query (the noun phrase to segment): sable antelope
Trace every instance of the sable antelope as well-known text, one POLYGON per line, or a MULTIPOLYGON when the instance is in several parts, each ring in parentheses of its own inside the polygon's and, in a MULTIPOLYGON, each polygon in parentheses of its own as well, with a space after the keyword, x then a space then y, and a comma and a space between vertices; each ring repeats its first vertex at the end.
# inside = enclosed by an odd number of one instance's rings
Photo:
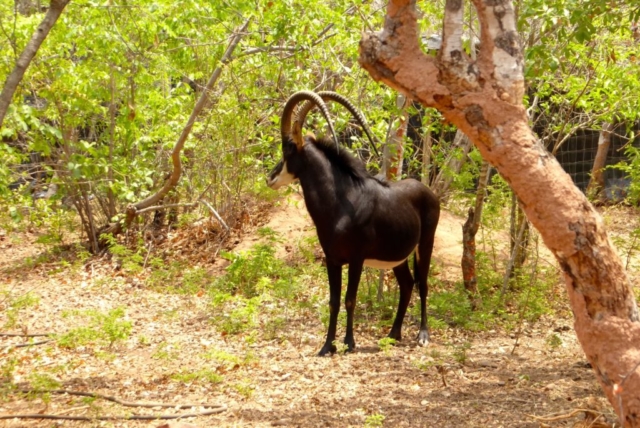
POLYGON ((400 299, 397 313, 389 337, 400 341, 402 323, 409 303, 414 283, 420 289, 421 321, 417 340, 420 345, 426 345, 430 341, 427 326, 426 303, 428 291, 427 280, 440 208, 439 201, 433 192, 417 180, 410 179, 394 182, 370 175, 362 161, 337 146, 337 139, 323 98, 339 103, 349 110, 365 131, 375 148, 372 137, 363 117, 347 99, 333 92, 315 92, 302 91, 294 94, 286 102, 281 119, 282 159, 268 176, 268 185, 274 190, 295 180, 300 181, 307 209, 316 227, 319 240, 325 254, 330 288, 330 321, 325 343, 319 353, 320 357, 336 350, 334 344, 341 292, 341 272, 343 264, 348 264, 348 282, 345 303, 347 314, 347 324, 344 342, 350 351, 354 350, 353 317, 357 291, 363 266, 385 269, 392 268, 400 286, 400 299), (318 107, 327 121, 334 140, 326 138, 317 139, 312 135, 302 137, 302 129, 307 115, 313 107, 318 107), (408 258, 414 250, 414 277, 410 272, 408 258), (296 108, 302 101, 306 101, 299 109, 293 125, 292 120, 296 108))

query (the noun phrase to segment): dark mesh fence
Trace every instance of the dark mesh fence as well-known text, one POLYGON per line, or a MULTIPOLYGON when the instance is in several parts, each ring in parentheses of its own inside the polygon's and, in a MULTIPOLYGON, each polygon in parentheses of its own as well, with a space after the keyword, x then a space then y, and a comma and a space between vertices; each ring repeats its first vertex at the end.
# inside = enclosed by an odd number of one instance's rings
MULTIPOLYGON (((578 130, 565 141, 556 154, 557 159, 563 168, 572 178, 577 187, 585 191, 588 185, 593 164, 597 151, 599 136, 599 130, 578 130)), ((606 166, 614 165, 627 160, 625 149, 626 144, 632 144, 636 147, 640 147, 640 137, 636 137, 634 141, 630 142, 631 129, 627 130, 624 126, 617 126, 611 136, 611 141, 607 157, 606 166)), ((610 199, 621 199, 629 185, 629 180, 621 170, 607 168, 604 173, 605 177, 605 192, 610 199)), ((639 132, 636 126, 636 134, 639 132)), ((547 148, 551 150, 552 146, 547 148)))

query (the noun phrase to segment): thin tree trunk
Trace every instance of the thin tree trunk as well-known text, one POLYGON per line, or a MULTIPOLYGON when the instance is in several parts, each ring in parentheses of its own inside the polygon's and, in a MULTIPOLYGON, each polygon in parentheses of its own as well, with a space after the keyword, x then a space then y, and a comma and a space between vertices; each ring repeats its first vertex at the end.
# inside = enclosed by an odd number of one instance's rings
POLYGON ((604 173, 604 169, 606 165, 607 156, 611 140, 611 134, 613 127, 611 123, 605 122, 602 126, 599 136, 597 150, 592 169, 591 177, 587 189, 587 195, 596 200, 601 199, 605 186, 604 173))
POLYGON ((87 217, 87 223, 85 226, 87 235, 89 236, 92 251, 95 255, 97 253, 99 246, 96 230, 95 214, 93 212, 93 208, 90 202, 90 196, 86 190, 85 184, 80 184, 79 187, 81 194, 81 200, 83 201, 85 213, 87 217))
POLYGON ((156 204, 165 197, 166 194, 176 186, 181 176, 182 168, 180 158, 180 154, 195 122, 201 112, 209 102, 209 98, 208 94, 212 90, 223 70, 225 65, 231 61, 233 52, 245 34, 245 32, 251 20, 247 19, 244 24, 234 31, 228 46, 225 52, 221 58, 218 66, 214 71, 211 76, 191 114, 186 125, 174 146, 171 156, 173 164, 173 171, 160 190, 154 194, 137 203, 127 207, 124 225, 121 221, 104 229, 101 233, 110 233, 114 235, 118 234, 125 228, 129 226, 139 211, 156 204))
POLYGON ((500 297, 502 299, 506 292, 509 280, 513 275, 514 270, 516 262, 518 255, 518 250, 520 247, 520 242, 524 239, 525 229, 528 229, 528 223, 525 217, 520 226, 516 230, 518 231, 514 233, 514 239, 513 237, 515 243, 512 247, 509 260, 503 279, 503 284, 500 297))
POLYGON ((520 205, 519 201, 516 195, 512 191, 511 196, 510 235, 510 252, 513 256, 513 261, 507 269, 506 276, 509 278, 513 277, 514 273, 521 268, 526 260, 529 238, 529 228, 526 216, 520 205))
POLYGON ((451 151, 434 181, 432 189, 441 200, 445 197, 450 187, 454 177, 459 174, 467 159, 469 151, 473 145, 469 139, 462 131, 458 130, 455 136, 451 151), (458 148, 462 149, 461 157, 459 158, 455 156, 458 148))
POLYGON ((113 181, 113 157, 115 145, 116 110, 116 89, 115 70, 113 66, 111 67, 110 86, 110 90, 111 96, 109 108, 109 142, 108 165, 107 179, 109 184, 107 191, 107 209, 106 214, 108 219, 111 219, 116 213, 115 196, 112 189, 113 181))
POLYGON ((514 268, 519 271, 523 266, 527 259, 530 239, 530 227, 525 213, 520 205, 518 203, 516 217, 518 230, 522 229, 524 231, 520 234, 519 232, 519 237, 514 243, 516 254, 514 262, 514 268))
POLYGON ((420 48, 415 0, 389 0, 383 31, 364 34, 360 44, 360 62, 373 78, 383 82, 403 93, 410 94, 423 105, 439 109, 444 117, 463 131, 478 148, 483 158, 492 164, 509 184, 520 200, 528 218, 539 231, 545 243, 555 256, 564 274, 577 336, 601 386, 625 427, 640 427, 640 328, 640 318, 634 294, 624 268, 607 235, 602 219, 558 163, 543 147, 529 126, 527 114, 522 102, 524 94, 524 62, 517 32, 512 1, 473 0, 482 28, 478 60, 473 62, 466 56, 461 39, 464 1, 446 0, 443 33, 443 46, 438 57, 427 56, 420 48))
MULTIPOLYGON (((396 101, 398 108, 402 110, 399 118, 400 122, 397 128, 394 129, 394 120, 390 121, 385 144, 383 150, 382 172, 388 180, 396 180, 401 178, 403 161, 404 147, 404 139, 408 124, 408 107, 411 103, 403 95, 399 94, 396 101)), ((380 270, 378 281, 377 296, 378 303, 383 300, 384 284, 384 270, 380 270)))
POLYGON ((0 98, 0 127, 2 126, 8 107, 11 103, 14 94, 26 71, 41 45, 67 5, 70 0, 51 0, 50 6, 43 20, 34 33, 18 59, 12 72, 6 79, 0 98))
POLYGON ((422 141, 422 172, 421 181, 423 184, 428 186, 430 184, 431 166, 432 137, 432 129, 431 131, 432 118, 429 110, 425 110, 425 116, 423 125, 425 132, 422 141))
POLYGON ((403 166, 404 144, 404 138, 406 134, 408 123, 408 107, 411 103, 402 95, 398 95, 397 102, 401 112, 398 118, 399 122, 398 126, 394 130, 392 121, 390 125, 386 143, 383 152, 383 170, 388 180, 396 180, 401 178, 403 166))
POLYGON ((389 165, 387 177, 393 180, 398 180, 402 178, 403 165, 404 161, 404 149, 405 139, 408 123, 408 113, 405 109, 399 119, 400 123, 396 129, 392 134, 390 144, 387 145, 390 151, 389 158, 389 165))
POLYGON ((479 306, 479 296, 477 286, 476 263, 476 244, 475 237, 480 225, 485 193, 490 173, 490 166, 487 162, 483 162, 481 167, 476 195, 475 205, 469 209, 468 219, 463 226, 463 253, 461 263, 464 285, 466 291, 470 300, 473 311, 479 306))

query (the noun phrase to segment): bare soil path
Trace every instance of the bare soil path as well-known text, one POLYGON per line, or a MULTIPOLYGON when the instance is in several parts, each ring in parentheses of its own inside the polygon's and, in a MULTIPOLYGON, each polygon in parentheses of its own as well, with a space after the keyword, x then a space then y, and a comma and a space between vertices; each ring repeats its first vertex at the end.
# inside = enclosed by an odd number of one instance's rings
MULTIPOLYGON (((133 326, 130 339, 111 348, 62 348, 54 343, 15 348, 27 339, 0 336, 0 381, 26 387, 35 374, 46 373, 59 383, 58 388, 105 394, 128 401, 227 405, 228 410, 218 415, 189 418, 184 421, 199 427, 373 427, 520 427, 559 426, 604 427, 591 416, 602 414, 612 422, 612 414, 577 343, 569 316, 548 318, 531 325, 524 323, 518 332, 493 331, 473 332, 450 328, 432 331, 432 343, 426 348, 417 347, 413 339, 418 330, 414 319, 405 321, 405 338, 398 346, 382 351, 377 343, 387 332, 372 326, 360 325, 356 332, 357 352, 322 359, 315 356, 326 332, 317 312, 291 320, 272 340, 253 340, 249 334, 231 337, 218 333, 208 320, 212 314, 205 295, 169 294, 146 288, 138 277, 125 275, 107 262, 97 261, 76 267, 61 269, 59 263, 32 263, 41 252, 33 233, 5 233, 0 236, 0 284, 2 288, 0 326, 6 323, 11 312, 6 295, 19 296, 30 291, 39 302, 18 311, 17 325, 8 332, 63 333, 79 321, 68 313, 76 309, 108 310, 122 306, 133 326), (176 380, 176 373, 215 373, 219 378, 176 380), (535 418, 560 415, 556 420, 535 418), (13 378, 6 378, 10 366, 13 378)), ((88 416, 174 414, 200 410, 125 408, 109 402, 55 394, 33 398, 4 390, 0 404, 0 415, 34 413, 88 416)), ((283 236, 279 256, 286 257, 296 239, 315 234, 301 199, 295 195, 281 201, 262 223, 283 236)), ((435 257, 441 275, 454 282, 459 274, 461 219, 445 211, 437 235, 435 257)), ((159 427, 164 421, 61 421, 25 419, 0 420, 0 427, 66 426, 159 427)), ((251 248, 260 238, 250 233, 235 248, 239 250, 251 248)), ((558 283, 557 292, 564 293, 563 285, 558 283)))

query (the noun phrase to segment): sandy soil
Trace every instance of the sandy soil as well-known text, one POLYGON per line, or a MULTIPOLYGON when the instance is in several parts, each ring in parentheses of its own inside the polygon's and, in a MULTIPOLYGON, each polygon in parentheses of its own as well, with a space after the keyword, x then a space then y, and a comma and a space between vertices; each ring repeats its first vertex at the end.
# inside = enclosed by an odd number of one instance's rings
MULTIPOLYGON (((144 288, 139 278, 125 275, 105 261, 97 259, 78 269, 60 269, 59 264, 42 263, 31 269, 26 261, 42 252, 33 233, 4 233, 0 235, 0 283, 3 291, 17 297, 29 291, 38 297, 39 303, 19 311, 18 327, 4 333, 61 333, 73 326, 74 318, 63 315, 71 310, 124 307, 133 327, 130 340, 112 349, 64 349, 52 342, 38 346, 16 347, 27 339, 16 337, 0 337, 0 365, 5 369, 10 360, 15 364, 12 382, 24 388, 33 373, 49 372, 65 390, 93 392, 114 396, 126 401, 226 405, 226 412, 183 420, 200 427, 346 427, 377 426, 400 427, 471 427, 608 426, 594 422, 593 415, 615 420, 576 341, 569 317, 549 318, 532 325, 523 324, 520 334, 499 331, 475 332, 450 329, 432 331, 432 343, 426 348, 417 347, 413 339, 418 330, 415 322, 405 321, 405 338, 399 345, 382 352, 376 343, 387 333, 372 326, 359 326, 356 331, 357 352, 325 358, 315 357, 325 333, 318 313, 289 320, 275 339, 251 341, 222 335, 212 328, 206 295, 175 295, 144 288), (171 375, 186 370, 211 370, 223 376, 224 382, 175 381, 171 375), (232 362, 211 358, 212 350, 238 357, 232 362)), ((90 402, 76 396, 59 395, 31 398, 5 390, 0 401, 0 416, 32 413, 82 416, 175 414, 203 410, 197 406, 187 410, 125 407, 100 400, 90 402)), ((261 222, 284 236, 277 253, 285 258, 293 241, 315 233, 300 196, 294 195, 280 201, 261 222)), ((438 231, 434 256, 442 275, 454 282, 459 274, 461 218, 444 211, 438 231)), ((110 426, 123 427, 162 426, 162 421, 92 421, 88 422, 23 419, 0 420, 0 427, 56 426, 110 426)), ((248 249, 260 239, 250 232, 237 242, 236 250, 248 249)), ((8 315, 7 298, 0 296, 0 326, 6 323, 8 315)), ((558 293, 563 294, 562 284, 558 284, 558 293)))

